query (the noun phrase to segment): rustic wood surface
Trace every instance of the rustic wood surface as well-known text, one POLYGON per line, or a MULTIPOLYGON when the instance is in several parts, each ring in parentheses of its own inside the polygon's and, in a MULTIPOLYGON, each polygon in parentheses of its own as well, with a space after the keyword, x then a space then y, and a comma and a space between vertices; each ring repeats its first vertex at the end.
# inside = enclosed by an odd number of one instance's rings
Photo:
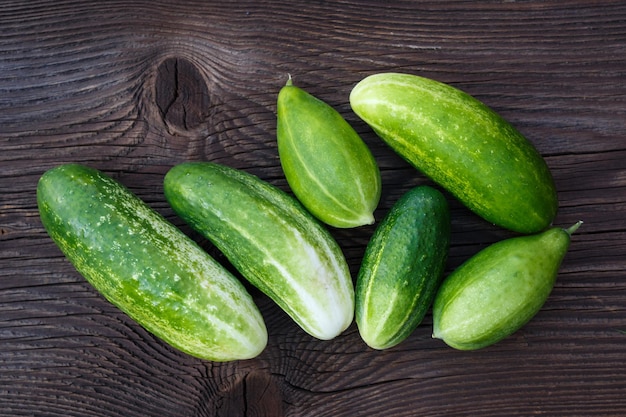
MULTIPOLYGON (((0 416, 472 416, 626 416, 626 4, 622 1, 392 1, 285 2, 271 1, 100 1, 2 0, 0 12, 0 416), (270 337, 266 350, 254 360, 218 364, 186 356, 158 340, 101 297, 71 266, 43 230, 36 207, 35 187, 42 172, 64 162, 78 162, 98 168, 118 179, 224 262, 210 245, 189 230, 172 212, 162 194, 162 177, 172 165, 189 160, 212 160, 252 172, 287 191, 275 144, 275 100, 289 73, 297 84, 337 108, 367 141, 381 166, 384 193, 377 213, 378 220, 404 191, 426 180, 391 151, 351 111, 347 99, 353 85, 367 75, 384 71, 401 71, 431 77, 463 89, 488 104, 519 128, 545 157, 555 177, 561 206, 554 225, 569 226, 579 219, 585 222, 574 238, 551 297, 538 315, 526 327, 497 345, 475 352, 458 352, 431 338, 431 314, 407 341, 385 352, 372 351, 362 342, 354 325, 333 341, 318 341, 306 335, 263 295, 251 289, 266 320, 270 337)), ((486 245, 512 235, 480 220, 448 195, 452 210, 453 236, 448 271, 486 245)), ((333 231, 355 273, 372 227, 333 231)))

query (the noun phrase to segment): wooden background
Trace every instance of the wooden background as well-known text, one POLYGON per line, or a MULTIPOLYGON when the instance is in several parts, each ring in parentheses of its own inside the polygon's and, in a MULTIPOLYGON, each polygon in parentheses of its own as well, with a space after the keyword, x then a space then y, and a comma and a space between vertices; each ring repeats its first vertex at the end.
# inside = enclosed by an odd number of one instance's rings
MULTIPOLYGON (((0 15, 0 416, 509 416, 626 416, 626 4, 622 1, 394 1, 281 2, 277 1, 104 1, 1 0, 0 15), (87 164, 115 177, 222 260, 212 247, 189 230, 169 209, 162 193, 162 177, 172 165, 189 160, 212 160, 251 172, 286 190, 275 144, 275 100, 289 72, 297 84, 337 108, 362 135, 380 163, 384 192, 377 214, 378 220, 405 190, 427 181, 392 152, 349 109, 348 94, 363 76, 384 71, 402 71, 434 78, 462 89, 488 104, 519 128, 543 154, 554 174, 561 205, 554 225, 569 226, 579 219, 585 222, 574 238, 551 297, 533 321, 507 340, 477 352, 458 352, 431 338, 431 315, 403 344, 384 352, 371 351, 361 340, 354 325, 334 341, 318 341, 306 335, 264 296, 251 289, 266 319, 270 336, 266 350, 255 360, 219 364, 192 358, 156 339, 97 294, 70 265, 42 229, 34 198, 37 180, 44 171, 66 161, 87 164)), ((453 236, 448 271, 485 246, 512 234, 486 224, 448 196, 452 208, 453 236)), ((333 230, 355 273, 372 227, 346 231, 333 230)))

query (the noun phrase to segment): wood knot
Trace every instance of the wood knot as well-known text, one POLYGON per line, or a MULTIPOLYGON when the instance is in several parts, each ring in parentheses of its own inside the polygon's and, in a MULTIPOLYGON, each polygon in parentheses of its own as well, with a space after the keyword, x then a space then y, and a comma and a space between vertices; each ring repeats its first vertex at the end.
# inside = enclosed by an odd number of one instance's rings
POLYGON ((282 394, 276 377, 266 367, 256 368, 260 363, 257 359, 252 361, 232 362, 217 364, 212 364, 210 373, 204 376, 200 380, 205 389, 197 391, 205 395, 199 395, 193 416, 230 417, 235 416, 284 417, 282 394), (248 368, 253 365, 254 369, 248 368))
POLYGON ((200 130, 206 126, 210 110, 210 95, 206 80, 194 64, 183 58, 174 57, 166 59, 158 66, 155 87, 155 100, 163 121, 171 134, 186 134, 200 130))

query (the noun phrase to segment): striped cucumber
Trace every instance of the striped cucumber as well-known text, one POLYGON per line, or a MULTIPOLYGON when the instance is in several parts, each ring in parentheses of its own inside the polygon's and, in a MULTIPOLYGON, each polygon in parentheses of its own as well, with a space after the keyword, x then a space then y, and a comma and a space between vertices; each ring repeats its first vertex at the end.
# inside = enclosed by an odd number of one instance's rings
POLYGON ((362 339, 373 349, 384 349, 397 345, 408 337, 421 322, 432 302, 444 270, 449 248, 451 228, 448 205, 443 195, 437 190, 428 186, 418 186, 409 191, 397 201, 376 229, 367 247, 357 279, 356 290, 356 320, 362 339))
POLYGON ((479 252, 464 263, 445 279, 437 293, 433 306, 433 337, 441 339, 450 346, 462 350, 475 350, 491 345, 514 333, 535 316, 547 299, 553 288, 560 265, 569 247, 571 234, 583 223, 579 222, 568 229, 551 228, 539 234, 511 238, 491 245, 479 252))
POLYGON ((340 228, 350 228, 374 223, 373 213, 379 202, 381 191, 381 180, 378 166, 370 150, 356 132, 338 112, 326 103, 294 85, 290 77, 288 82, 280 91, 277 102, 277 136, 278 150, 282 167, 290 187, 302 204, 317 218, 329 225, 340 228))
POLYGON ((65 164, 49 170, 40 178, 37 189, 37 200, 42 223, 52 239, 80 273, 108 300, 146 329, 175 348, 194 356, 215 361, 228 361, 256 357, 267 344, 267 331, 261 315, 249 294, 238 280, 185 235, 119 183, 97 170, 76 164, 65 164))
POLYGON ((446 189, 469 208, 488 221, 505 228, 522 233, 537 233, 550 225, 557 211, 558 203, 552 175, 542 157, 527 139, 509 123, 481 102, 460 90, 433 80, 408 74, 382 73, 363 78, 353 89, 349 98, 352 108, 387 144, 416 168, 446 189))
POLYGON ((165 196, 174 210, 192 227, 212 242, 247 280, 270 297, 310 335, 325 340, 334 338, 351 324, 354 313, 354 290, 346 260, 337 243, 326 229, 293 197, 257 177, 240 170, 209 162, 190 162, 175 166, 167 173, 164 183, 165 196))

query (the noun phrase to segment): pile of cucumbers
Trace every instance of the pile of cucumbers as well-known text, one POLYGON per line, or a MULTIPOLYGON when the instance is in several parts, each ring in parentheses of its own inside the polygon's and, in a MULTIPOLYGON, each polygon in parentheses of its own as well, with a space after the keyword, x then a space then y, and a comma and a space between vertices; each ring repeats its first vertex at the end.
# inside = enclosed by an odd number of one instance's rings
MULTIPOLYGON (((352 228, 373 224, 383 182, 375 158, 358 134, 334 108, 293 84, 291 76, 277 96, 277 142, 280 161, 292 195, 247 172, 211 162, 188 162, 172 167, 164 178, 164 194, 170 205, 183 220, 218 248, 243 278, 266 294, 309 335, 325 341, 337 337, 355 321, 363 341, 373 349, 387 349, 400 343, 412 333, 432 306, 434 336, 454 348, 466 350, 488 347, 518 330, 537 313, 551 293, 560 265, 579 222, 566 230, 551 226, 559 205, 552 175, 540 154, 514 127, 478 100, 447 84, 410 74, 382 73, 364 78, 353 89, 349 98, 352 109, 386 144, 433 182, 433 186, 421 185, 407 191, 378 223, 368 245, 354 284, 344 254, 327 227, 352 228), (517 232, 519 236, 495 243, 472 257, 443 279, 452 233, 447 199, 437 187, 445 190, 478 215, 496 225, 517 232)), ((42 223, 50 236, 77 270, 108 300, 149 331, 177 349, 197 357, 215 361, 250 359, 262 353, 269 339, 263 317, 242 283, 191 239, 118 182, 98 170, 78 164, 64 164, 47 171, 38 181, 37 200, 42 223)))

